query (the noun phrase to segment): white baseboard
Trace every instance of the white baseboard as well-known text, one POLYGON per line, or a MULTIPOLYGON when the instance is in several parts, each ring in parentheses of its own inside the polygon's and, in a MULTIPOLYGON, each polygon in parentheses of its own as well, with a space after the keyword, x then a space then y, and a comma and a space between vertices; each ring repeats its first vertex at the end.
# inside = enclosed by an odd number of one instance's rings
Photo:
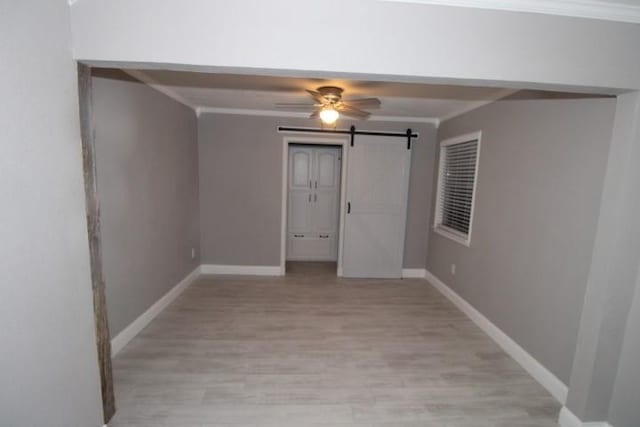
POLYGON ((141 331, 163 310, 172 302, 191 284, 201 275, 200 271, 201 267, 197 267, 148 309, 111 340, 111 354, 113 358, 119 352, 141 331))
POLYGON ((613 427, 607 422, 583 422, 564 405, 560 412, 558 422, 561 427, 613 427))
POLYGON ((550 394, 562 404, 565 404, 568 391, 568 387, 559 379, 519 345, 459 295, 430 272, 426 270, 425 278, 437 289, 464 313, 489 336, 508 354, 517 362, 535 379, 550 392, 550 394))
POLYGON ((426 269, 416 268, 403 268, 402 271, 402 278, 422 278, 424 279, 426 275, 426 269))
POLYGON ((280 266, 258 266, 236 265, 223 265, 203 264, 201 267, 201 274, 210 275, 218 274, 225 275, 246 275, 269 276, 281 276, 283 273, 280 266))
POLYGON ((558 424, 562 427, 583 427, 582 421, 565 406, 563 406, 559 414, 558 424))

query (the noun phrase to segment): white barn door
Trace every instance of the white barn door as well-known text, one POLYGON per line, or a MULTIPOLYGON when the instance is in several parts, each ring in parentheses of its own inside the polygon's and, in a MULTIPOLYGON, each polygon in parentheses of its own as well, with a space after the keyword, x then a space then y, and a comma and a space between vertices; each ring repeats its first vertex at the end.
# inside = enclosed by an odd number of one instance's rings
POLYGON ((349 147, 346 196, 347 204, 347 212, 345 216, 345 231, 343 249, 343 276, 348 277, 387 278, 401 278, 402 271, 411 152, 408 148, 406 139, 384 136, 356 135, 353 147, 349 147))

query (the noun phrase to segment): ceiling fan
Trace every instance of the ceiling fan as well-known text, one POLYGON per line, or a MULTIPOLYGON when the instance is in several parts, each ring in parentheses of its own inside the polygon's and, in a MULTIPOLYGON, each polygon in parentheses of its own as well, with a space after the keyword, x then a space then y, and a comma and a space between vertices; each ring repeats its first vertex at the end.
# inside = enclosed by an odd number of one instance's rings
POLYGON ((316 91, 312 90, 306 90, 311 96, 315 100, 315 104, 299 103, 280 103, 276 104, 276 108, 300 110, 313 110, 309 117, 312 118, 320 118, 323 123, 330 125, 335 124, 341 114, 350 117, 358 119, 366 119, 372 114, 362 109, 380 108, 381 102, 378 98, 365 98, 346 100, 342 99, 343 88, 333 86, 320 86, 316 91))

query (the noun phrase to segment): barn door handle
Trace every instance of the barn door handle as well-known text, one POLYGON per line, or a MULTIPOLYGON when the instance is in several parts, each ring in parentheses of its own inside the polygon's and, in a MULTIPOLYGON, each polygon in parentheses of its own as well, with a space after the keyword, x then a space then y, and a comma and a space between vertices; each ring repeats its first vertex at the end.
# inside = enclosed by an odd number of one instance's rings
POLYGON ((314 196, 314 202, 317 202, 317 193, 315 193, 314 196))
POLYGON ((349 201, 347 204, 347 214, 350 214, 351 210, 351 205, 349 201))

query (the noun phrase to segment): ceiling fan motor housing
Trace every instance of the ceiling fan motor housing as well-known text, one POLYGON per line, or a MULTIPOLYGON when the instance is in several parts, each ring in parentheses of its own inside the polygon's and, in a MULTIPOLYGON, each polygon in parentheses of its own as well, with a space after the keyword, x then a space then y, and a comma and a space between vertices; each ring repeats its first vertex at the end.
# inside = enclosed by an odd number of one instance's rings
POLYGON ((333 86, 321 86, 317 90, 328 102, 332 103, 336 103, 340 101, 342 96, 343 89, 339 87, 333 86))

